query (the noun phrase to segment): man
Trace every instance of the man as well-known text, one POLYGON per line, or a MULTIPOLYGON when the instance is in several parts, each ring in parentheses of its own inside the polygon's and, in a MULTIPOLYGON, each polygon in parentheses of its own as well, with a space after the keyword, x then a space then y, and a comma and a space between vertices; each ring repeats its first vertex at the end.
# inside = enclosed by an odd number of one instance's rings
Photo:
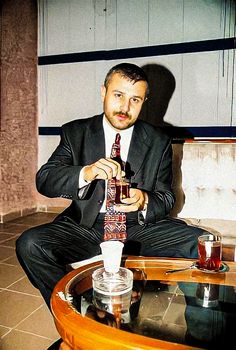
POLYGON ((60 143, 46 164, 41 167, 37 174, 37 187, 40 193, 49 197, 60 197, 72 199, 72 204, 51 223, 32 228, 21 235, 16 244, 16 250, 19 261, 33 285, 39 289, 47 304, 50 308, 50 297, 55 284, 66 274, 66 265, 73 262, 82 260, 100 254, 99 244, 103 241, 104 228, 105 196, 105 185, 108 179, 115 177, 119 178, 123 175, 119 163, 110 158, 111 147, 118 131, 121 137, 121 158, 129 165, 131 178, 130 198, 123 199, 123 203, 116 206, 116 210, 126 213, 127 237, 125 245, 126 253, 133 254, 135 249, 135 254, 146 256, 159 256, 197 258, 197 238, 203 231, 198 228, 186 225, 183 221, 171 218, 168 215, 174 204, 175 199, 171 188, 172 178, 172 155, 171 140, 159 129, 137 119, 148 94, 148 80, 142 69, 135 65, 127 63, 123 63, 112 68, 107 74, 104 85, 100 90, 104 108, 104 114, 85 119, 75 120, 62 126, 60 143))

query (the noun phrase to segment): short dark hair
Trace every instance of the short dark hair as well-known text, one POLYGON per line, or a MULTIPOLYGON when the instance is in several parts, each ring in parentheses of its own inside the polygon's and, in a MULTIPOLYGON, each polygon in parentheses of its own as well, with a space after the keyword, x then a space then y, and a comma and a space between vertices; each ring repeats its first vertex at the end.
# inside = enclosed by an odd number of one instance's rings
POLYGON ((110 80, 113 74, 118 73, 122 76, 134 82, 135 83, 139 81, 145 81, 147 84, 147 95, 149 91, 148 88, 148 79, 146 74, 143 70, 143 69, 138 66, 134 64, 128 63, 122 63, 112 67, 108 72, 105 78, 104 83, 104 85, 107 89, 110 80))

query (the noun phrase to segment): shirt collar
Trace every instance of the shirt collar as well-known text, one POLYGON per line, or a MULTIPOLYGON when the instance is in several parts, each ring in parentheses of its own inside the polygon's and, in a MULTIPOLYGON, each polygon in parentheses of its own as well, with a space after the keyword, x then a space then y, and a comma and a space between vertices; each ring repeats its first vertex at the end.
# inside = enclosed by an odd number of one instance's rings
POLYGON ((133 125, 127 129, 121 130, 118 131, 111 127, 111 126, 108 122, 105 117, 105 115, 103 115, 103 126, 105 135, 109 135, 113 138, 111 139, 115 139, 115 135, 118 133, 120 133, 122 140, 123 136, 125 139, 126 137, 131 138, 131 137, 133 130, 134 126, 133 125))

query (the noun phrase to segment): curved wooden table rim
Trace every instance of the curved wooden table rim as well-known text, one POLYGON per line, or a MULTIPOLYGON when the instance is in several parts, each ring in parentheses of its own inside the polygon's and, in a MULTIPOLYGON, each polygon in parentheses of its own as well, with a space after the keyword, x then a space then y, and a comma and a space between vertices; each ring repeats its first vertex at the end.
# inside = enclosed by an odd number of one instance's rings
MULTIPOLYGON (((83 266, 70 272, 59 281, 53 292, 51 300, 51 307, 57 329, 63 340, 59 350, 79 350, 83 349, 90 350, 142 350, 173 349, 180 350, 197 349, 197 348, 181 344, 172 343, 131 333, 107 326, 87 317, 83 316, 72 307, 68 301, 63 300, 66 285, 75 277, 79 280, 83 279, 80 285, 81 292, 87 289, 91 282, 91 274, 94 269, 103 266, 103 262, 101 261, 83 266)), ((227 262, 229 269, 226 273, 212 274, 205 273, 194 269, 171 274, 165 274, 165 271, 170 269, 183 268, 190 266, 195 260, 191 259, 170 258, 166 259, 161 258, 139 257, 130 256, 123 258, 122 265, 128 268, 135 268, 142 269, 147 275, 148 280, 200 282, 236 286, 236 262, 227 262)))

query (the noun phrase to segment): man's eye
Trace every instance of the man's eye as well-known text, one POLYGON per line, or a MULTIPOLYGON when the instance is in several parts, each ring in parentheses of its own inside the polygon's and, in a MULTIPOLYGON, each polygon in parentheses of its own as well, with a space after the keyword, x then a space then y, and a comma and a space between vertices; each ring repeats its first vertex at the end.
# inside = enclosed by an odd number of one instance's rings
POLYGON ((134 98, 133 97, 132 102, 136 104, 140 102, 140 100, 136 98, 134 98))
POLYGON ((116 93, 113 95, 117 98, 121 98, 122 95, 120 93, 116 93))

